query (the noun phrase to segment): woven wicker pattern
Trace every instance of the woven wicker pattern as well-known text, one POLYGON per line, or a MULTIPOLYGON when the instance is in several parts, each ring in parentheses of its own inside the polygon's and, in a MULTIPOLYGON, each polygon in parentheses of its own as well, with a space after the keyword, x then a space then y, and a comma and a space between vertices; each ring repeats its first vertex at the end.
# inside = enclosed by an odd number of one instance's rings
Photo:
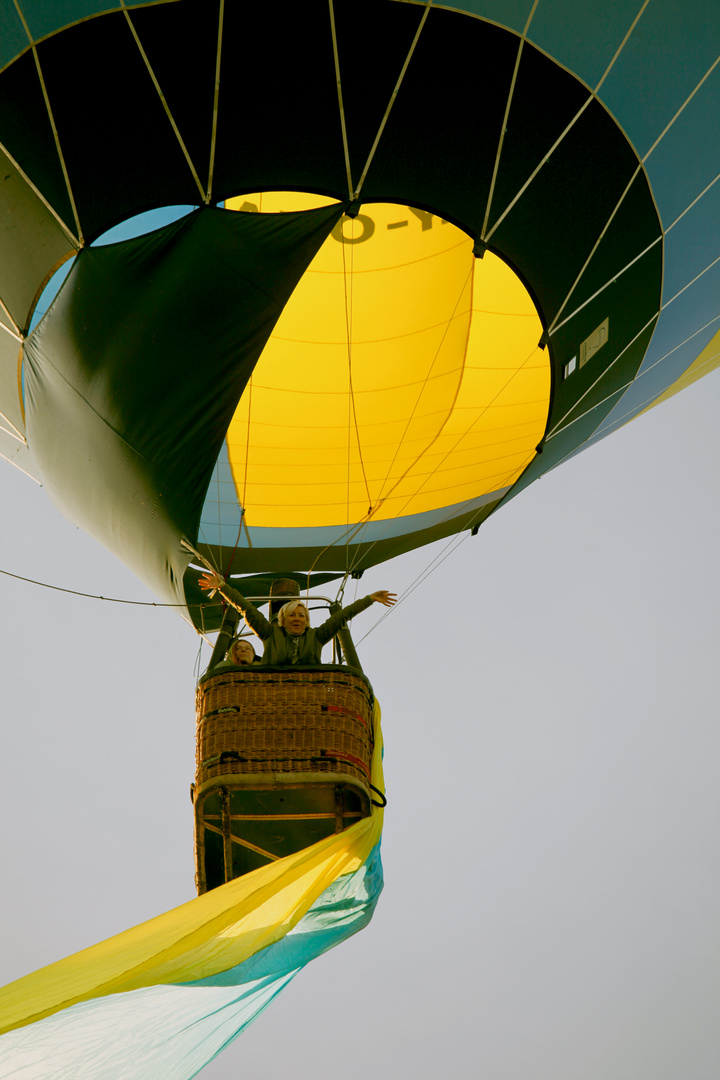
POLYGON ((256 670, 224 672, 206 679, 197 690, 197 785, 217 775, 244 774, 295 773, 338 773, 352 778, 366 788, 369 782, 372 745, 372 702, 368 686, 359 676, 332 671, 290 671, 275 672, 256 670))

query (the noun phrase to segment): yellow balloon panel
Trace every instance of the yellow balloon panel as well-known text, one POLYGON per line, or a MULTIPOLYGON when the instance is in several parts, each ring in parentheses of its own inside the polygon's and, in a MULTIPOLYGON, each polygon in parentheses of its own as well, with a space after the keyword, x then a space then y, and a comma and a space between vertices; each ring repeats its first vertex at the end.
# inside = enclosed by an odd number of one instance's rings
MULTIPOLYGON (((226 438, 231 469, 247 526, 330 526, 423 513, 495 492, 512 484, 532 459, 545 428, 550 398, 549 359, 537 346, 543 329, 529 294, 509 267, 490 253, 476 261, 471 239, 452 225, 425 212, 392 204, 371 204, 355 218, 344 217, 316 256, 283 312, 237 408, 226 438)), ((234 199, 227 206, 245 212, 283 212, 327 204, 332 200, 295 193, 265 193, 234 199)))

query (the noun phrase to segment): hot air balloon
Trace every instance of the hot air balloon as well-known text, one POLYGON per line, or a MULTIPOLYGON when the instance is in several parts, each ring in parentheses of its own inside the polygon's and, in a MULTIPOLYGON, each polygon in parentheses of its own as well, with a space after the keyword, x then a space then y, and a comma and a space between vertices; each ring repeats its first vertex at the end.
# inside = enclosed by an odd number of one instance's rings
MULTIPOLYGON (((133 6, 70 2, 59 12, 41 3, 2 1, 0 144, 3 162, 0 274, 0 402, 3 455, 38 479, 63 513, 116 554, 167 603, 180 604, 198 632, 219 631, 224 609, 199 593, 197 575, 209 563, 247 595, 266 595, 272 577, 294 575, 310 592, 359 577, 375 565, 438 539, 470 531, 539 477, 718 364, 718 149, 707 133, 716 119, 720 16, 710 7, 682 13, 669 3, 572 8, 551 2, 477 0, 463 7, 381 0, 358 9, 335 0, 281 9, 182 0, 133 6), (158 207, 184 207, 163 224, 117 243, 100 243, 109 228, 158 207), (32 324, 48 280, 73 261, 44 318, 32 324)), ((366 921, 379 892, 378 845, 381 816, 367 805, 360 820, 167 916, 11 991, 13 1007, 3 1018, 12 1053, 31 1053, 36 1023, 44 1046, 86 1022, 88 1040, 114 1003, 135 1023, 133 994, 200 984, 223 987, 234 1004, 238 985, 254 984, 246 1012, 227 1022, 236 1030, 308 959, 366 921), (268 930, 265 903, 288 889, 281 919, 268 930), (357 913, 336 931, 330 914, 349 906, 357 913), (247 919, 265 927, 265 936, 233 931, 247 919), (188 926, 192 950, 170 963, 188 926), (243 947, 225 954, 218 943, 236 935, 243 947), (294 955, 287 927, 301 937, 305 951, 294 955), (129 946, 138 964, 119 971, 129 946)), ((381 788, 379 727, 371 750, 374 787, 381 788)), ((200 1050, 183 1048, 184 1076, 201 1066, 200 1050)))

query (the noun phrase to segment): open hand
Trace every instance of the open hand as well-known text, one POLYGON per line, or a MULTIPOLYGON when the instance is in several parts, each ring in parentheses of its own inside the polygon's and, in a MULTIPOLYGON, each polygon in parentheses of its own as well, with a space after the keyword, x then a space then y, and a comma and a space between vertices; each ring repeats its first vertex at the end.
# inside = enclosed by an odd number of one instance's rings
POLYGON ((221 588, 225 583, 221 575, 216 572, 211 572, 209 571, 199 577, 198 582, 200 588, 206 591, 217 590, 221 588))
POLYGON ((389 591, 378 591, 370 594, 370 598, 373 602, 377 602, 389 607, 392 607, 397 601, 397 594, 388 592, 389 591))

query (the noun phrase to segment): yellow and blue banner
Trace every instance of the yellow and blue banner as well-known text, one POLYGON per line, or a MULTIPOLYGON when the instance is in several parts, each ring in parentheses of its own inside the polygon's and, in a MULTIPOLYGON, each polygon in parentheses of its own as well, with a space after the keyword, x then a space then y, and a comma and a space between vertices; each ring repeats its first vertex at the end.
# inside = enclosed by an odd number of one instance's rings
MULTIPOLYGON (((239 1034, 293 978, 304 965, 368 925, 383 885, 380 843, 384 811, 374 806, 371 816, 310 847, 228 883, 158 917, 13 982, 0 991, 0 1078, 71 1080, 140 1080, 162 1076, 164 1080, 189 1080, 239 1034)), ((373 785, 382 791, 382 744, 379 708, 375 707, 376 740, 372 766, 373 785)))

